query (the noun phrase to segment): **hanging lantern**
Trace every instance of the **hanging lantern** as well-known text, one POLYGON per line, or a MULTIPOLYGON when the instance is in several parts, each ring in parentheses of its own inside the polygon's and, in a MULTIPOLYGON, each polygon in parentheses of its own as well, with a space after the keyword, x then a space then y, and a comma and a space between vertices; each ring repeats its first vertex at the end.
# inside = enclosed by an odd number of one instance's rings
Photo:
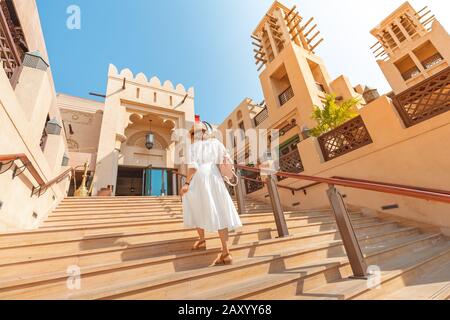
POLYGON ((69 160, 70 160, 68 155, 66 154, 68 153, 64 153, 62 160, 61 166, 65 167, 69 165, 69 160))
POLYGON ((151 123, 152 121, 150 119, 150 129, 149 133, 146 134, 145 145, 148 150, 149 150, 153 149, 154 145, 154 136, 151 130, 151 123))
POLYGON ((59 122, 56 118, 53 118, 53 119, 47 122, 46 125, 45 129, 47 134, 56 135, 60 135, 62 127, 59 122))

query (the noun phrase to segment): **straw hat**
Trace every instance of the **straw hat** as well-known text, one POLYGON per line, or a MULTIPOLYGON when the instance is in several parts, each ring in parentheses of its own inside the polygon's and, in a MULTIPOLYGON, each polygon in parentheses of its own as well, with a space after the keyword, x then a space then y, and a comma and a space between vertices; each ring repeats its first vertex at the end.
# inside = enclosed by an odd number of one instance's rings
POLYGON ((208 130, 208 128, 206 124, 202 122, 196 122, 191 128, 189 132, 190 135, 194 134, 194 132, 203 131, 203 132, 207 132, 208 130))

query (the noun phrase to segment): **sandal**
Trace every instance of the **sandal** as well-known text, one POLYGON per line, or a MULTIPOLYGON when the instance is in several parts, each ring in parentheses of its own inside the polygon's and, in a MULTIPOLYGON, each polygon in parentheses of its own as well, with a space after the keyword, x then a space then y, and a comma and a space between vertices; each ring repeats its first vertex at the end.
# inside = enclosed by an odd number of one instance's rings
POLYGON ((194 245, 191 250, 193 251, 202 250, 206 250, 206 240, 199 240, 201 241, 197 241, 194 245))
POLYGON ((214 263, 215 266, 224 265, 231 265, 233 263, 233 259, 230 253, 226 253, 228 254, 221 254, 221 255, 214 263))

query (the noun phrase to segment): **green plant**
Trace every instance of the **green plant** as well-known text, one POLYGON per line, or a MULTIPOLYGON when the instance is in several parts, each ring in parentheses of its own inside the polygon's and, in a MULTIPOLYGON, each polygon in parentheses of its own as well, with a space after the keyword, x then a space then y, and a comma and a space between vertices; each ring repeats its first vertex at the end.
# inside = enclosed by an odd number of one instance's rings
POLYGON ((317 137, 327 132, 332 130, 358 115, 356 111, 356 106, 360 103, 360 99, 356 98, 353 98, 339 102, 336 101, 336 95, 332 94, 326 94, 326 100, 323 105, 323 107, 314 106, 314 110, 311 118, 317 121, 318 125, 314 128, 309 131, 310 135, 317 137))

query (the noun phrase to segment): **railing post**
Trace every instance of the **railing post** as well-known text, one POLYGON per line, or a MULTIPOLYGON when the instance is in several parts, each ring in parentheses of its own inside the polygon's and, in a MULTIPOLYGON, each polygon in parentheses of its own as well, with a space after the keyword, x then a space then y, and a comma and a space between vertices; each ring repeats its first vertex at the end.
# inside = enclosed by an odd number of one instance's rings
POLYGON ((275 221, 278 233, 280 238, 289 236, 289 233, 282 206, 277 186, 277 180, 276 176, 272 174, 267 174, 266 179, 267 185, 271 201, 274 214, 275 221))
POLYGON ((237 184, 235 188, 235 193, 238 206, 238 210, 240 216, 246 214, 245 193, 245 184, 244 179, 241 178, 241 171, 237 169, 237 173, 238 179, 237 184))
POLYGON ((358 278, 367 278, 367 266, 362 252, 360 247, 348 213, 341 194, 339 192, 334 185, 329 185, 327 193, 333 213, 334 213, 338 229, 340 233, 354 276, 358 278))

